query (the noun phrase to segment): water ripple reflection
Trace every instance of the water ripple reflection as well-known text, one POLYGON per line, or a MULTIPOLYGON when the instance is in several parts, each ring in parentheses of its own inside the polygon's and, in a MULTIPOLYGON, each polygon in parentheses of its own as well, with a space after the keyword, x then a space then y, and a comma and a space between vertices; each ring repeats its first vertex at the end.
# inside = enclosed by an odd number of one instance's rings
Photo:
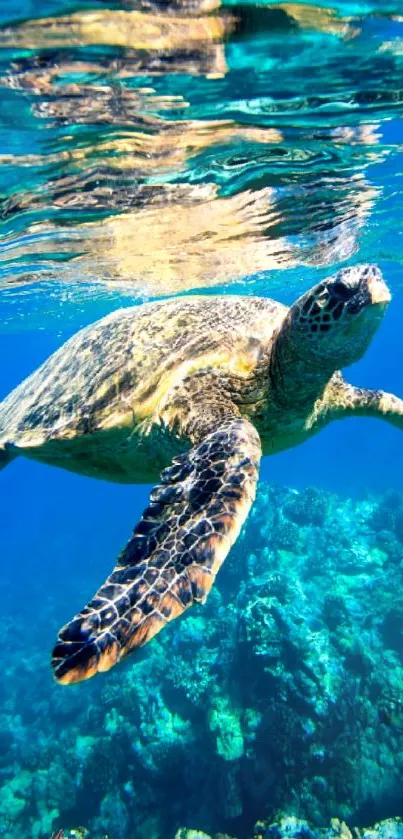
POLYGON ((370 243, 371 259, 399 261, 398 219, 387 215, 389 197, 402 194, 398 162, 402 138, 403 19, 396 3, 333 2, 331 8, 303 3, 229 4, 222 6, 215 0, 164 3, 132 2, 81 3, 80 9, 60 0, 42 4, 46 17, 21 16, 11 4, 0 30, 1 144, 0 155, 0 282, 14 288, 37 281, 100 282, 127 284, 133 294, 154 296, 247 281, 252 292, 264 276, 269 294, 287 269, 322 268, 357 257, 365 260, 370 243))

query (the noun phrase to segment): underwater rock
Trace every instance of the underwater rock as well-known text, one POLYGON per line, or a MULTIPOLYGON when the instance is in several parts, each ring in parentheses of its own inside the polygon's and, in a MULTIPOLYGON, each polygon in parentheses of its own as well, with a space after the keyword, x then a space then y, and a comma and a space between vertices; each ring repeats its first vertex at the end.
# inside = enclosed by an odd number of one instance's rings
POLYGON ((100 814, 98 818, 94 821, 94 828, 105 835, 105 831, 111 831, 113 836, 117 839, 123 839, 128 835, 129 819, 129 814, 126 806, 118 790, 108 792, 101 803, 100 814))
POLYGON ((0 828, 3 835, 12 830, 24 811, 28 806, 32 788, 32 778, 29 772, 25 771, 21 771, 11 780, 0 787, 0 828))
POLYGON ((14 736, 12 731, 8 728, 4 727, 0 727, 0 765, 4 763, 8 760, 10 760, 10 756, 9 753, 13 746, 14 742, 14 736))
POLYGON ((212 839, 206 833, 196 830, 189 830, 185 828, 181 828, 175 835, 175 839, 212 839))
POLYGON ((210 709, 209 720, 210 731, 215 733, 217 754, 221 756, 225 761, 234 761, 240 759, 244 752, 244 744, 239 712, 232 708, 227 698, 220 697, 215 700, 214 706, 210 709))
POLYGON ((297 524, 282 517, 275 525, 273 532, 273 538, 274 538, 277 550, 289 551, 291 552, 296 550, 298 545, 300 531, 297 524))
POLYGON ((290 493, 287 501, 283 508, 284 514, 287 518, 299 525, 314 525, 319 526, 323 524, 326 514, 328 503, 328 499, 325 493, 313 487, 309 487, 301 491, 290 493))
POLYGON ((180 828, 175 835, 175 839, 234 839, 226 834, 221 834, 223 833, 216 834, 212 837, 205 833, 197 830, 191 830, 184 828, 180 828))
POLYGON ((335 818, 331 820, 330 827, 322 828, 312 826, 308 821, 292 816, 282 816, 269 823, 259 822, 255 827, 253 839, 303 839, 340 839, 403 839, 403 820, 399 818, 393 818, 382 821, 369 828, 349 828, 345 822, 335 818))
POLYGON ((395 651, 403 664, 403 603, 397 601, 396 606, 390 609, 385 616, 383 621, 381 630, 383 639, 387 647, 395 651))

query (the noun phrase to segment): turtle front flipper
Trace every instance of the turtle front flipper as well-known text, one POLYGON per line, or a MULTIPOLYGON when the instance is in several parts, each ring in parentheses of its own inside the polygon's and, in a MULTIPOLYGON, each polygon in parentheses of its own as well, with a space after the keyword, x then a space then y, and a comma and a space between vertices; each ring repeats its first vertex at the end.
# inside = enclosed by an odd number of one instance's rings
POLYGON ((150 501, 128 544, 120 556, 114 570, 87 606, 61 629, 53 654, 52 663, 56 679, 65 685, 78 682, 110 668, 135 648, 144 645, 170 621, 181 614, 195 602, 204 602, 211 588, 216 575, 241 529, 255 496, 261 450, 260 439, 254 427, 247 421, 240 418, 228 418, 223 420, 187 453, 175 458, 171 466, 163 471, 160 484, 151 492, 150 501))
POLYGON ((403 430, 403 400, 391 393, 380 390, 374 390, 353 386, 344 381, 341 376, 335 377, 335 379, 329 392, 328 409, 332 418, 338 419, 348 416, 362 416, 381 419, 403 430))

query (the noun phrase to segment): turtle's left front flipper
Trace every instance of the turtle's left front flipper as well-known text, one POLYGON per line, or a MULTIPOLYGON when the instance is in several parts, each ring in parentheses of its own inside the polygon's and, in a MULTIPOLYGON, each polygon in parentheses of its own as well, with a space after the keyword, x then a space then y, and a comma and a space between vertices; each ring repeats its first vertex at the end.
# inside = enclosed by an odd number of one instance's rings
POLYGON ((247 421, 240 418, 228 418, 223 420, 186 454, 175 458, 171 466, 162 473, 161 484, 152 491, 149 504, 112 573, 87 606, 61 629, 51 662, 56 679, 65 684, 77 682, 109 669, 133 649, 146 643, 170 621, 181 614, 195 602, 203 602, 211 589, 217 572, 237 537, 255 496, 261 450, 260 439, 254 427, 247 421))
POLYGON ((403 400, 393 394, 380 390, 373 390, 352 386, 340 379, 336 393, 336 398, 334 402, 334 409, 335 418, 342 418, 345 416, 364 416, 381 419, 386 421, 398 428, 403 429, 403 400))

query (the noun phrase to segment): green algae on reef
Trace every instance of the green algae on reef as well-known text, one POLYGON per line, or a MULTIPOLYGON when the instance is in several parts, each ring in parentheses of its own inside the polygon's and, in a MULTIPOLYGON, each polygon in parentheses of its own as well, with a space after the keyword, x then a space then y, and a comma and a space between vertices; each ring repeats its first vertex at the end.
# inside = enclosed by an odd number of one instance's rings
POLYGON ((83 824, 95 839, 172 839, 184 823, 209 835, 250 836, 255 820, 281 810, 320 826, 335 817, 361 824, 401 812, 401 780, 403 768, 401 709, 403 674, 403 497, 395 493, 352 500, 310 489, 299 492, 262 484, 249 523, 221 573, 207 605, 187 617, 171 634, 168 630, 136 658, 83 690, 82 686, 66 692, 49 682, 43 654, 43 627, 56 619, 56 602, 47 599, 28 655, 24 636, 11 618, 5 621, 5 674, 0 721, 0 834, 3 839, 46 839, 65 826, 83 824), (26 696, 27 679, 30 684, 29 702, 26 696))

